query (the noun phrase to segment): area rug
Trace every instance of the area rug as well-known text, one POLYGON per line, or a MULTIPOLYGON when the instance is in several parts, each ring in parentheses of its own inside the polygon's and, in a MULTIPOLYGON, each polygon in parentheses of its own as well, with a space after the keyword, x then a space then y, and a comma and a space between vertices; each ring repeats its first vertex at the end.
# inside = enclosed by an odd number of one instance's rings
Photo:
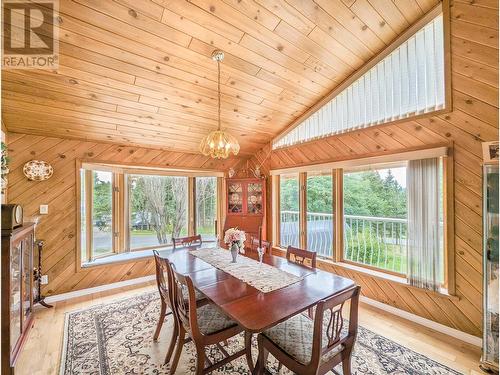
MULTIPOLYGON (((155 291, 118 301, 68 313, 66 317, 60 375, 79 375, 84 374, 107 375, 168 374, 170 368, 163 363, 172 327, 171 316, 165 322, 159 340, 155 343, 152 339, 159 314, 160 304, 158 295, 155 291)), ((461 374, 449 368, 375 333, 363 327, 359 327, 359 332, 352 359, 352 374, 461 374)), ((196 353, 193 343, 188 343, 184 347, 176 374, 194 374, 196 353)), ((212 374, 250 374, 249 369, 243 356, 221 368, 212 374)), ((243 347, 243 337, 236 337, 228 342, 229 353, 243 347)), ((207 354, 213 363, 222 357, 218 348, 214 346, 207 349, 207 354)), ((277 364, 270 355, 268 367, 272 374, 278 374, 277 364)), ((282 368, 279 374, 290 374, 286 368, 282 368)), ((255 341, 254 343, 254 356, 258 355, 255 341)), ((341 364, 335 370, 342 374, 341 364)))

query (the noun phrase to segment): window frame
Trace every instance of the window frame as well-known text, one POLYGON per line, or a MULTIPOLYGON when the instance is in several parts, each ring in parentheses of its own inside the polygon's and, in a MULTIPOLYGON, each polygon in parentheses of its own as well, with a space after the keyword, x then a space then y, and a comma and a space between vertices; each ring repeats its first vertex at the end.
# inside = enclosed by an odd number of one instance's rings
POLYGON ((76 161, 76 202, 77 224, 76 237, 77 241, 76 252, 76 271, 79 272, 90 267, 96 267, 127 262, 134 262, 143 257, 131 257, 131 259, 123 259, 111 260, 114 255, 144 251, 155 249, 164 249, 172 247, 172 243, 164 246, 152 246, 130 249, 129 190, 127 184, 127 176, 132 174, 187 177, 187 187, 188 205, 187 222, 188 236, 196 234, 196 190, 195 177, 217 177, 216 190, 217 208, 215 212, 216 218, 217 232, 220 233, 223 212, 219 209, 222 201, 222 181, 225 173, 215 170, 203 170, 187 168, 166 168, 162 166, 150 166, 103 162, 81 159, 76 161), (92 174, 93 170, 112 172, 112 252, 98 256, 93 256, 92 229, 92 199, 87 198, 93 196, 93 183, 92 174), (82 187, 84 190, 85 198, 85 218, 82 218, 82 187), (109 258, 109 262, 92 264, 95 259, 109 258), (85 232, 82 231, 82 219, 85 219, 85 232), (82 246, 82 236, 85 236, 85 250, 82 246), (85 176, 82 182, 81 170, 85 176))
MULTIPOLYGON (((286 174, 294 171, 299 173, 299 182, 302 175, 302 180, 307 181, 307 169, 314 171, 320 170, 324 171, 331 170, 333 182, 332 186, 333 220, 334 232, 332 257, 321 257, 317 259, 342 264, 353 265, 370 273, 374 272, 407 279, 407 275, 344 259, 344 199, 343 180, 344 168, 341 163, 325 163, 324 166, 318 165, 307 166, 285 170, 271 171, 272 179, 273 213, 273 246, 282 251, 287 250, 280 245, 280 206, 279 202, 280 196, 280 174, 286 174)), ((443 237, 444 281, 443 288, 451 295, 455 295, 455 262, 454 239, 454 207, 453 144, 446 144, 446 154, 441 156, 443 165, 443 237)), ((390 157, 396 158, 399 162, 406 159, 401 155, 410 155, 414 152, 422 153, 421 159, 425 159, 427 155, 444 146, 442 144, 435 147, 424 146, 405 153, 397 152, 385 152, 375 156, 385 159, 390 163, 390 157)), ((299 206, 299 217, 306 216, 307 188, 303 184, 299 186, 300 197, 299 206)), ((299 233, 307 232, 307 224, 299 219, 299 233)), ((307 248, 307 236, 302 235, 300 241, 300 248, 307 248)), ((370 165, 369 158, 354 159, 358 164, 367 159, 366 165, 370 165)))

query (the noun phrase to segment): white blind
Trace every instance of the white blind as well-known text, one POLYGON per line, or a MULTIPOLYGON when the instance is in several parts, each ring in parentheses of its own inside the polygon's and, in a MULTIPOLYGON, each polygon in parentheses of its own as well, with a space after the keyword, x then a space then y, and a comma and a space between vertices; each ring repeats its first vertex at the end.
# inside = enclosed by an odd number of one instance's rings
POLYGON ((438 110, 445 108, 443 20, 441 14, 417 32, 410 38, 321 108, 288 133, 273 141, 273 149, 279 148, 356 129, 363 128, 438 110))

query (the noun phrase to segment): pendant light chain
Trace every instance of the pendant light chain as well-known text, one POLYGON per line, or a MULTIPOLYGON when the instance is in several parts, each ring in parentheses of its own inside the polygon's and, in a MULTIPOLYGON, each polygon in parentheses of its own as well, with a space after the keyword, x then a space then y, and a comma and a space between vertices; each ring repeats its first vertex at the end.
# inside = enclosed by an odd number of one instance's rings
POLYGON ((215 50, 212 54, 212 59, 217 62, 217 81, 218 119, 218 125, 217 130, 210 132, 207 136, 203 138, 200 144, 200 150, 203 155, 218 159, 226 159, 230 153, 235 155, 239 154, 240 146, 237 139, 229 133, 221 130, 221 68, 220 64, 224 57, 223 51, 215 50))
POLYGON ((220 78, 220 62, 221 61, 217 60, 218 72, 218 130, 221 130, 221 99, 220 78))

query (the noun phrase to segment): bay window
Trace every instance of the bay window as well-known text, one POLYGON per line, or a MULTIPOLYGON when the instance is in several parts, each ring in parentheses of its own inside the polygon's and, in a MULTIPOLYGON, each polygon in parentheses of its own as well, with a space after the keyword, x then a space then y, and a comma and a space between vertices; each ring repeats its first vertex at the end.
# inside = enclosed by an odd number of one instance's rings
POLYGON ((80 265, 86 266, 141 256, 151 255, 151 249, 168 248, 172 243, 172 238, 197 234, 201 234, 204 242, 215 241, 215 224, 218 218, 217 204, 219 192, 218 178, 222 177, 222 172, 171 170, 158 168, 132 167, 104 164, 81 163, 78 176, 79 182, 78 225, 80 265))

